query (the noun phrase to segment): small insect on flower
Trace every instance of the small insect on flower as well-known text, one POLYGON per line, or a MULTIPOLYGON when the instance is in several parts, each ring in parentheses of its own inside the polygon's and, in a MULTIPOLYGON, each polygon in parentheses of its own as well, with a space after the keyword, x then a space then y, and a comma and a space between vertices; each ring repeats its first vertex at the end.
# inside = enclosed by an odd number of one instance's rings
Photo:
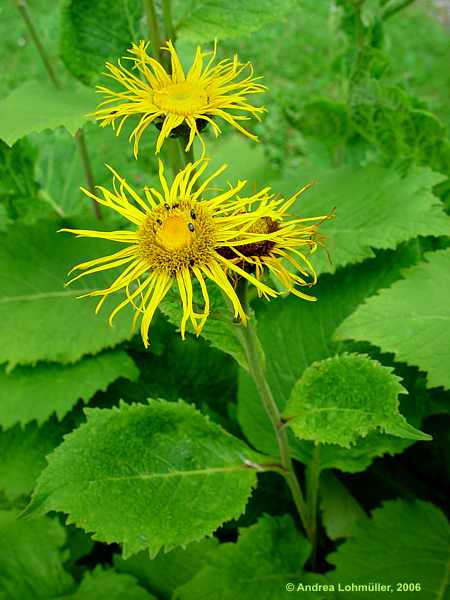
MULTIPOLYGON (((274 216, 268 217, 264 216, 253 222, 248 232, 253 232, 259 235, 266 235, 266 240, 233 248, 222 247, 217 251, 229 260, 247 270, 254 270, 256 279, 260 282, 268 270, 284 288, 284 291, 313 302, 316 298, 298 289, 300 287, 313 287, 317 281, 317 274, 307 254, 312 254, 322 242, 322 238, 317 232, 318 226, 323 222, 334 217, 333 213, 323 216, 301 218, 289 215, 288 211, 303 192, 310 188, 312 184, 307 184, 287 200, 275 200, 268 194, 259 202, 258 209, 263 209, 266 204, 270 204, 274 216), (289 269, 286 264, 290 265, 289 269)), ((258 288, 258 295, 264 295, 264 290, 258 288)))
POLYGON ((259 77, 254 77, 252 64, 240 64, 236 55, 232 60, 224 59, 215 64, 216 48, 210 53, 204 52, 197 46, 194 62, 186 75, 174 47, 170 41, 162 49, 171 55, 171 73, 147 53, 148 43, 142 41, 138 44, 133 44, 126 59, 133 63, 133 72, 119 62, 117 66, 107 62, 108 76, 120 84, 123 90, 115 91, 103 86, 98 86, 98 91, 105 95, 106 100, 101 103, 94 115, 104 126, 117 124, 116 135, 120 133, 127 119, 131 116, 139 117, 139 122, 130 135, 130 141, 134 139, 134 155, 138 155, 140 139, 149 124, 154 123, 160 130, 156 145, 156 153, 159 153, 164 141, 171 135, 180 133, 187 138, 186 152, 190 149, 196 135, 204 145, 200 131, 209 123, 216 137, 222 132, 214 118, 221 118, 229 123, 243 134, 256 141, 257 137, 242 126, 242 122, 248 120, 253 116, 258 120, 265 109, 251 104, 246 97, 266 90, 265 86, 257 83, 259 77))
POLYGON ((251 230, 258 219, 275 217, 272 203, 267 197, 268 187, 249 197, 237 196, 246 183, 242 181, 211 198, 203 199, 211 181, 225 170, 225 164, 199 184, 199 179, 207 167, 208 160, 201 160, 189 164, 176 175, 171 187, 166 180, 162 161, 159 168, 160 190, 145 188, 145 197, 141 197, 120 175, 110 168, 113 175, 113 192, 99 185, 100 196, 83 189, 84 193, 102 205, 115 211, 132 224, 133 229, 107 232, 86 230, 62 229, 80 237, 102 238, 124 244, 123 248, 113 254, 79 264, 71 271, 81 271, 67 283, 69 284, 84 276, 109 269, 124 268, 107 289, 92 291, 84 295, 101 297, 97 305, 97 313, 108 296, 117 292, 125 296, 112 312, 109 319, 111 325, 116 314, 128 304, 135 310, 133 325, 141 318, 141 333, 144 345, 148 346, 148 332, 155 311, 173 285, 177 286, 183 310, 180 328, 183 339, 188 319, 198 336, 209 314, 210 302, 206 282, 211 281, 221 288, 232 303, 235 317, 246 323, 246 316, 238 297, 226 274, 233 273, 246 279, 268 297, 278 295, 275 291, 216 250, 220 248, 233 248, 265 241, 266 235, 251 230), (203 299, 203 309, 198 313, 193 303, 193 281, 197 280, 203 299), (253 211, 247 210, 255 204, 260 205, 253 211))

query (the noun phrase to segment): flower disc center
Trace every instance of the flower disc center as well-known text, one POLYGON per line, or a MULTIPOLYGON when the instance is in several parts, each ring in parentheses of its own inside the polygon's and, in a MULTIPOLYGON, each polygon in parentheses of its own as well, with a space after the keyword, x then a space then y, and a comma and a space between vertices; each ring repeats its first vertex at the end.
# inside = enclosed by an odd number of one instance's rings
POLYGON ((153 103, 166 113, 170 113, 182 116, 189 116, 200 112, 208 101, 207 95, 203 88, 196 84, 186 81, 170 85, 160 90, 154 90, 153 103))
POLYGON ((165 219, 161 226, 158 229, 156 238, 160 245, 169 250, 177 250, 190 244, 192 239, 192 234, 188 228, 188 224, 184 218, 178 215, 171 215, 165 219))

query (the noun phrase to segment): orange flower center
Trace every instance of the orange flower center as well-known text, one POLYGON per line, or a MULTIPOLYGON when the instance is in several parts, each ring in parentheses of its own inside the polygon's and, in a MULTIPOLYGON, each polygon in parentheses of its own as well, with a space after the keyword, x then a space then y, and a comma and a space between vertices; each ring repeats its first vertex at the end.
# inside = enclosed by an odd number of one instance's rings
POLYGON ((193 202, 188 199, 176 199, 175 202, 160 204, 149 214, 141 226, 140 233, 139 253, 142 259, 146 261, 149 269, 165 270, 173 275, 183 269, 208 264, 214 254, 216 243, 216 227, 211 213, 200 202, 193 202))
POLYGON ((176 250, 184 247, 190 244, 192 239, 192 233, 189 229, 189 225, 186 219, 179 215, 172 215, 165 219, 161 226, 157 229, 156 238, 157 242, 167 250, 176 250))

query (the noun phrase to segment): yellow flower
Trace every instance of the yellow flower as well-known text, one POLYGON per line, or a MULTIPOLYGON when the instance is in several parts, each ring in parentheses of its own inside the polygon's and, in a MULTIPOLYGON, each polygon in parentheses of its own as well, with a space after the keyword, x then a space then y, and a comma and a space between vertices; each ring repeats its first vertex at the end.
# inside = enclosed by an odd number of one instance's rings
MULTIPOLYGON (((269 204, 274 215, 261 217, 253 223, 248 232, 253 232, 266 237, 263 241, 232 248, 225 247, 218 250, 222 255, 243 268, 250 268, 254 270, 257 281, 260 282, 267 269, 284 287, 284 291, 310 301, 316 301, 315 297, 300 291, 298 287, 311 287, 317 283, 317 274, 312 264, 303 249, 309 254, 313 253, 322 242, 316 228, 325 220, 332 218, 332 215, 314 217, 300 218, 290 216, 288 211, 302 193, 313 185, 309 183, 287 200, 273 200, 273 196, 266 194, 261 200, 257 210, 262 210, 269 204)), ((265 290, 258 286, 258 295, 265 295, 265 290)))
POLYGON ((209 314, 210 302, 206 283, 209 279, 222 289, 233 305, 235 317, 246 323, 246 316, 236 293, 226 274, 232 272, 246 279, 267 296, 277 296, 276 292, 218 252, 218 248, 235 248, 247 244, 256 244, 267 237, 251 230, 256 219, 275 217, 273 202, 267 197, 268 187, 250 197, 239 198, 238 194, 247 182, 241 181, 210 199, 203 199, 212 180, 225 170, 226 166, 220 168, 200 184, 199 179, 207 167, 208 161, 201 160, 189 164, 177 174, 171 186, 166 182, 162 161, 159 168, 160 190, 145 188, 144 198, 137 194, 123 178, 110 168, 113 175, 113 192, 98 185, 100 195, 95 195, 82 188, 84 193, 102 205, 114 210, 132 224, 132 229, 107 232, 101 231, 62 229, 81 237, 91 237, 112 240, 126 246, 113 254, 79 264, 71 271, 81 271, 68 284, 84 276, 109 269, 122 268, 122 272, 113 280, 108 288, 89 292, 84 295, 101 297, 97 307, 97 313, 107 297, 118 291, 125 296, 112 312, 109 319, 111 325, 116 314, 128 304, 135 309, 133 325, 141 318, 141 333, 144 345, 148 347, 148 332, 155 311, 172 286, 176 283, 183 308, 181 335, 185 335, 186 323, 190 320, 196 333, 200 333, 209 314), (193 302, 193 280, 197 281, 203 298, 204 308, 198 313, 193 302), (248 208, 259 202, 260 206, 250 213, 248 208))
POLYGON ((251 64, 240 64, 236 55, 233 60, 225 59, 214 65, 216 49, 211 53, 205 53, 197 46, 195 60, 186 75, 171 41, 163 49, 171 54, 171 73, 167 72, 164 67, 147 53, 148 43, 142 41, 138 44, 133 44, 129 52, 131 56, 125 57, 132 62, 138 73, 132 73, 119 62, 117 66, 107 62, 108 76, 120 84, 123 89, 117 92, 99 85, 98 89, 107 99, 100 104, 94 115, 103 127, 112 124, 113 128, 118 120, 117 136, 130 115, 141 117, 129 138, 134 140, 134 155, 138 155, 140 139, 146 128, 153 122, 161 129, 156 146, 156 154, 160 151, 165 140, 173 132, 185 133, 188 139, 186 148, 188 152, 197 134, 205 147, 199 130, 210 123, 216 138, 222 131, 214 119, 218 116, 256 142, 257 138, 240 124, 254 116, 259 120, 265 108, 252 106, 247 100, 248 95, 262 92, 267 88, 256 82, 259 78, 254 77, 251 64), (204 65, 204 59, 209 56, 209 60, 204 65))

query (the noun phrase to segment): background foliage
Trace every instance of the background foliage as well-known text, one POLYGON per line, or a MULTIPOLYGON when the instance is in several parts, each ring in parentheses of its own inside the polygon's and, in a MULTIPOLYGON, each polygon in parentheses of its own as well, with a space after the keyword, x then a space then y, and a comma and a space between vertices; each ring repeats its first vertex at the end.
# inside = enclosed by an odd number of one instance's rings
MULTIPOLYGON (((95 224, 92 206, 78 191, 85 175, 73 136, 82 127, 97 184, 109 180, 103 162, 111 164, 140 189, 156 175, 151 133, 137 163, 125 138, 95 126, 85 114, 95 107, 94 89, 106 59, 117 59, 132 41, 147 36, 143 7, 135 1, 29 0, 33 19, 60 81, 60 90, 52 87, 13 1, 0 6, 1 57, 0 120, 0 397, 0 599, 17 600, 38 598, 81 599, 274 599, 286 597, 285 583, 421 582, 421 599, 448 598, 449 527, 444 513, 449 485, 450 261, 449 18, 444 5, 425 0, 298 0, 266 1, 180 0, 172 5, 181 55, 188 63, 196 44, 219 40, 219 53, 249 59, 268 87, 266 119, 255 128, 263 143, 257 145, 230 132, 207 145, 214 162, 229 162, 226 178, 248 178, 250 188, 270 184, 275 191, 289 194, 310 180, 319 181, 294 208, 301 215, 323 214, 336 208, 336 220, 322 225, 328 251, 315 256, 320 275, 314 305, 291 297, 270 302, 253 301, 270 385, 286 419, 299 477, 318 476, 319 544, 315 558, 299 523, 287 488, 279 474, 264 472, 278 450, 234 331, 219 318, 226 310, 219 300, 201 338, 182 341, 175 332, 179 307, 172 297, 166 301, 156 323, 154 341, 148 353, 131 334, 127 314, 110 329, 88 300, 74 301, 80 290, 62 287, 70 265, 99 254, 99 242, 74 241, 55 232, 62 227, 95 224)), ((363 592, 303 592, 303 598, 372 598, 378 596, 363 592)), ((110 215, 103 215, 102 227, 112 226, 110 215)), ((393 594, 416 598, 416 591, 393 594)))

